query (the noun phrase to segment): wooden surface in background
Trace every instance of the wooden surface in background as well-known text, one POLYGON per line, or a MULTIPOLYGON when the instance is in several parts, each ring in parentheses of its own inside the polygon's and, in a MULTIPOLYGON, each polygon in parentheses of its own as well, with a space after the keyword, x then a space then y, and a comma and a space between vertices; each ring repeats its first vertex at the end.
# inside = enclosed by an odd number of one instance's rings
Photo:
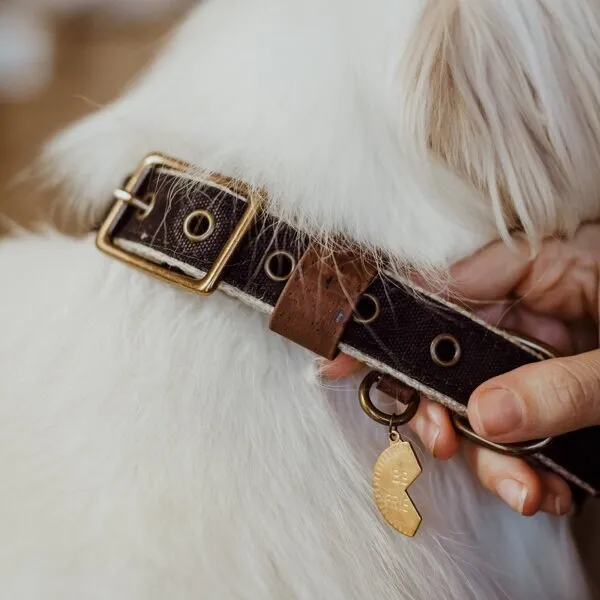
POLYGON ((47 218, 49 201, 32 181, 17 176, 34 160, 43 144, 47 139, 70 123, 114 99, 133 77, 153 56, 172 27, 173 22, 140 25, 130 24, 99 23, 89 17, 56 24, 57 37, 56 70, 52 85, 34 100, 22 103, 0 103, 0 212, 21 225, 28 225, 38 218, 47 218))

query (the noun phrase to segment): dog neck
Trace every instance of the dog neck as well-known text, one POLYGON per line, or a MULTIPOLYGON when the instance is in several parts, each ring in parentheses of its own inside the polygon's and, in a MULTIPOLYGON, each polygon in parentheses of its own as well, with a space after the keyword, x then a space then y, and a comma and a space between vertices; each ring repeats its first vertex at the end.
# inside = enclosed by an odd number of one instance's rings
MULTIPOLYGON (((493 30, 495 49, 485 60, 503 61, 498 49, 509 51, 510 32, 536 16, 540 2, 531 2, 514 18, 484 2, 477 13, 473 7, 435 8, 424 0, 379 0, 375 3, 308 0, 302 3, 267 0, 204 3, 193 13, 156 63, 119 102, 58 138, 46 154, 54 176, 68 182, 78 212, 91 213, 95 220, 106 211, 111 189, 106 183, 154 149, 267 189, 272 213, 322 237, 341 234, 382 252, 399 263, 440 268, 472 252, 518 223, 534 236, 571 230, 584 219, 597 217, 598 179, 572 161, 574 156, 600 156, 600 129, 589 94, 595 72, 587 63, 580 65, 584 74, 560 91, 564 112, 555 120, 556 103, 545 102, 551 74, 545 71, 533 80, 535 58, 524 52, 510 60, 515 82, 511 97, 497 98, 459 32, 461 23, 471 24, 464 32, 474 43, 491 10, 508 31, 493 30), (539 110, 524 114, 521 104, 510 99, 537 96, 539 110), (541 144, 539 130, 556 121, 557 131, 548 129, 549 140, 541 144), (493 112, 511 115, 510 122, 492 124, 493 112)), ((577 48, 557 54, 555 68, 565 73, 576 60, 577 48)), ((538 34, 549 41, 556 32, 546 29, 538 34)))
POLYGON ((405 262, 440 267, 472 251, 497 235, 490 215, 482 210, 458 211, 444 196, 468 197, 468 188, 448 175, 444 189, 431 184, 431 173, 413 164, 414 141, 402 137, 398 106, 404 82, 398 76, 398 67, 423 2, 377 2, 375 11, 354 1, 344 7, 338 2, 311 2, 274 5, 270 2, 237 3, 233 11, 225 1, 200 7, 171 42, 163 56, 126 96, 107 110, 81 123, 56 140, 48 152, 54 175, 67 181, 80 212, 91 206, 93 218, 106 211, 112 189, 106 184, 129 168, 133 168, 149 150, 158 149, 197 165, 235 177, 268 190, 271 212, 316 235, 341 234, 405 262))

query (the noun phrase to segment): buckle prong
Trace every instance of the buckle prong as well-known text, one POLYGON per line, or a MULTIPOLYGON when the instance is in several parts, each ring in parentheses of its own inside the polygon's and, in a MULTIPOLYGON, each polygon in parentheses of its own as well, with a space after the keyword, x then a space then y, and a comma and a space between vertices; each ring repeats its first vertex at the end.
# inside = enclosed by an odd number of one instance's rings
POLYGON ((128 191, 124 189, 119 188, 113 192, 113 196, 115 200, 119 200, 127 204, 135 207, 142 211, 149 211, 150 206, 144 202, 139 198, 128 191))

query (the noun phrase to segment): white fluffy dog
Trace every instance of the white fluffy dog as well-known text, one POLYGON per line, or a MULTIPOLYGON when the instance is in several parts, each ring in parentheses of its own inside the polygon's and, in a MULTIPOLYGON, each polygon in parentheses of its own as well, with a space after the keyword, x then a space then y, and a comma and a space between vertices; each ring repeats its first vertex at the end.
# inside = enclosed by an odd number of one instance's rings
MULTIPOLYGON (((0 596, 3 600, 302 599, 584 599, 588 595, 566 520, 544 516, 527 519, 514 513, 477 485, 460 460, 441 465, 422 456, 425 471, 411 489, 425 521, 416 539, 403 538, 382 523, 372 503, 369 482, 372 464, 386 441, 385 430, 365 418, 356 399, 356 385, 324 386, 312 354, 268 332, 265 318, 218 292, 208 299, 171 288, 98 253, 90 236, 75 240, 53 234, 42 237, 23 236, 0 243, 0 596)), ((380 249, 401 265, 440 270, 519 224, 533 240, 600 216, 600 1, 588 0, 212 0, 194 11, 156 64, 123 99, 60 136, 45 154, 52 176, 68 186, 71 211, 90 229, 111 205, 111 192, 147 152, 157 150, 268 189, 271 212, 296 221, 313 234, 343 233, 362 244, 380 249)))

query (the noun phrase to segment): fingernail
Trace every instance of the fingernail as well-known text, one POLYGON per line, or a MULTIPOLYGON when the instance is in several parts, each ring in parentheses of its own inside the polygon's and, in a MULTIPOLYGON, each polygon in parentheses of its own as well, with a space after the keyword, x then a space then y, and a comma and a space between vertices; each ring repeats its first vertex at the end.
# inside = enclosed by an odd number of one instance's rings
POLYGON ((558 516, 563 516, 569 513, 570 509, 570 503, 568 499, 561 495, 557 495, 555 499, 555 511, 558 516))
POLYGON ((549 492, 543 502, 541 507, 543 511, 549 514, 560 516, 567 514, 568 510, 568 502, 563 496, 549 492))
POLYGON ((522 413, 520 403, 518 399, 510 390, 499 388, 495 388, 487 391, 476 397, 474 403, 474 413, 475 421, 473 425, 476 431, 481 434, 487 436, 496 436, 506 434, 519 428, 522 422, 522 413))
POLYGON ((555 501, 555 514, 559 516, 563 514, 561 504, 562 504, 560 496, 556 496, 555 501))
POLYGON ((433 432, 432 439, 431 443, 429 447, 431 453, 434 458, 436 457, 436 447, 437 441, 440 435, 440 430, 437 426, 432 426, 433 432))
POLYGON ((523 514, 525 502, 527 498, 527 488, 515 480, 509 479, 504 479, 497 482, 496 490, 499 496, 510 506, 521 514, 523 514))
POLYGON ((435 458, 435 447, 440 434, 440 429, 433 423, 421 415, 418 415, 414 421, 414 428, 422 443, 435 458))
POLYGON ((430 402, 427 406, 426 411, 427 415, 432 422, 440 429, 446 424, 447 420, 447 416, 445 410, 441 405, 430 402))

